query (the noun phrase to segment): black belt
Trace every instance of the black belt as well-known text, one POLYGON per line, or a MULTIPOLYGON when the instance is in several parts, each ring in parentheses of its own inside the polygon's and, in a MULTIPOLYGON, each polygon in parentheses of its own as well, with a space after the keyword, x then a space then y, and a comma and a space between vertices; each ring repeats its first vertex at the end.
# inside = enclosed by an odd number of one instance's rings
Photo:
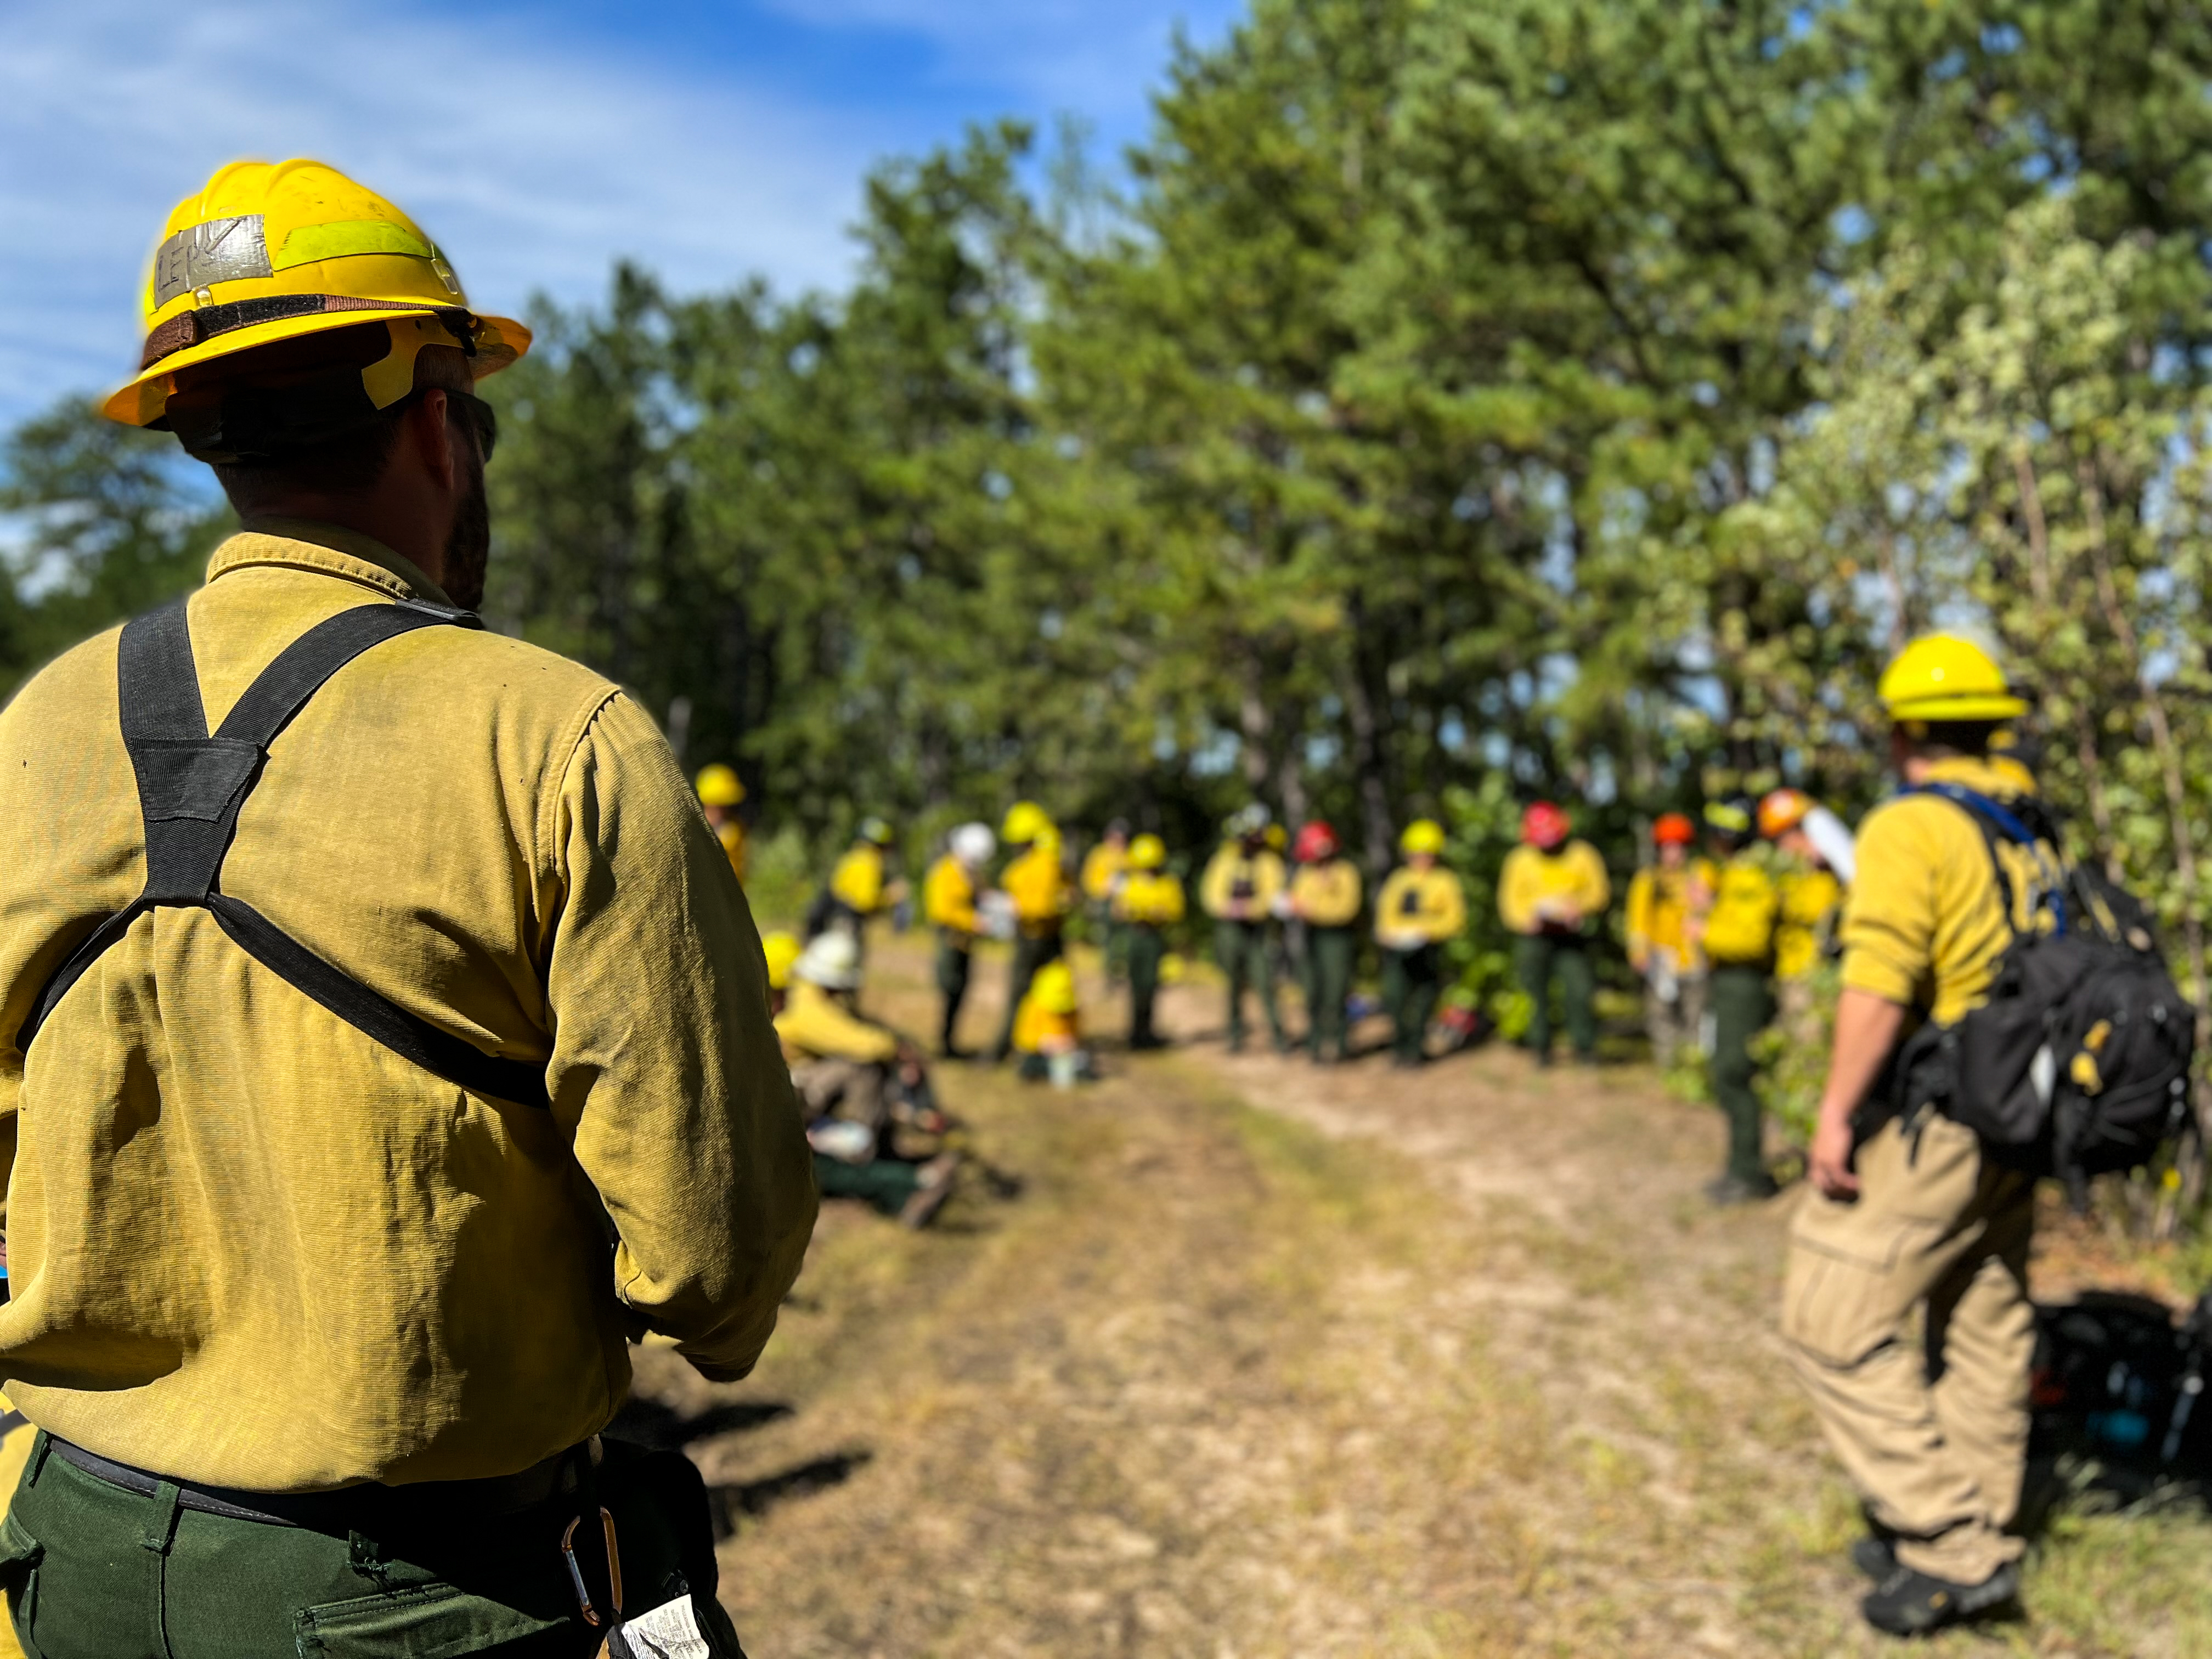
POLYGON ((177 1488, 179 1508, 237 1519, 324 1532, 363 1531, 371 1534, 394 1525, 444 1527, 508 1516, 577 1488, 589 1443, 555 1455, 515 1474, 471 1480, 426 1482, 398 1486, 369 1483, 321 1492, 292 1493, 260 1492, 189 1483, 104 1458, 58 1437, 48 1436, 50 1449, 72 1466, 110 1485, 143 1496, 154 1497, 163 1484, 177 1488))

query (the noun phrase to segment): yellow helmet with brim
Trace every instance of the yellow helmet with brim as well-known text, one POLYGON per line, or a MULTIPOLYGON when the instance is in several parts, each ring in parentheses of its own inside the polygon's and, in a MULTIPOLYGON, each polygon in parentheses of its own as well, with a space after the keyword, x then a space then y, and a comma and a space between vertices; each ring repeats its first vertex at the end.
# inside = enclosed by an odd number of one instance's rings
POLYGON ((2002 667, 1988 652, 1969 639, 1953 634, 1932 634, 1911 641, 1884 672, 1877 692, 1888 717, 1894 722, 2001 721, 2017 718, 2027 711, 2028 702, 2013 690, 2002 667))

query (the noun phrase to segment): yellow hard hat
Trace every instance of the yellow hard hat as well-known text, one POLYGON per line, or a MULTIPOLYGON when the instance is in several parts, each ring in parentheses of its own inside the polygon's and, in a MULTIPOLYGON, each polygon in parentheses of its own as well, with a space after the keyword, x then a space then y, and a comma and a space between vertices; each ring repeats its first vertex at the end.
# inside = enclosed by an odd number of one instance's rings
POLYGON ((787 988, 791 968, 801 954, 803 948, 796 935, 786 931, 773 931, 763 936, 762 943, 769 975, 769 982, 771 989, 782 990, 787 988))
POLYGON ((1879 684, 1879 697, 1893 721, 2000 720, 2015 718, 2027 711, 2027 702, 2012 691, 2002 668, 1984 649, 1969 640, 1954 635, 1936 633, 1911 641, 1885 671, 1879 684))
POLYGON ((1031 800, 1016 802, 1007 811, 1001 830, 1001 838, 1007 842, 1016 844, 1035 842, 1054 830, 1052 821, 1041 806, 1031 800))
POLYGON ((1438 823, 1432 819, 1422 818, 1412 822, 1401 835, 1400 844, 1402 852, 1407 855, 1441 854, 1446 845, 1445 831, 1438 823))
POLYGON ((457 346, 469 356, 477 380, 507 366, 527 351, 532 335, 519 321, 473 313, 450 265, 430 239, 397 206, 322 163, 296 159, 276 164, 243 161, 219 168, 202 190, 177 204, 166 221, 141 301, 144 341, 138 375, 106 399, 102 412, 117 422, 143 428, 162 419, 179 372, 261 346, 376 321, 388 325, 392 349, 360 371, 372 407, 384 410, 412 391, 415 356, 424 345, 457 346))
POLYGON ((1139 870, 1157 870, 1164 866, 1166 858, 1166 850, 1162 838, 1156 834, 1139 834, 1130 844, 1127 857, 1130 867, 1139 870))
POLYGON ((1038 969, 1032 981, 1031 993, 1042 1008, 1052 1014, 1068 1015, 1077 1012, 1078 1002, 1075 981, 1072 970, 1065 960, 1056 960, 1038 969))
POLYGON ((747 799, 747 792, 733 769, 725 763, 714 763, 702 769, 697 775, 695 787, 702 805, 722 807, 735 807, 747 799))

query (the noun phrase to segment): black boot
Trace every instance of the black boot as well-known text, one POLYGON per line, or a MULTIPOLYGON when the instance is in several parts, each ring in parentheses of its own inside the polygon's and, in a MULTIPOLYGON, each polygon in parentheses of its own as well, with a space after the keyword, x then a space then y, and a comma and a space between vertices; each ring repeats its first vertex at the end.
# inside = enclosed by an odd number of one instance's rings
POLYGON ((1961 1584, 1922 1573, 1899 1564, 1863 1600, 1861 1608, 1869 1623, 1877 1629, 1899 1637, 1920 1636, 2008 1607, 2017 1600, 2019 1588, 2018 1570, 2014 1563, 2002 1565, 1980 1584, 1961 1584))

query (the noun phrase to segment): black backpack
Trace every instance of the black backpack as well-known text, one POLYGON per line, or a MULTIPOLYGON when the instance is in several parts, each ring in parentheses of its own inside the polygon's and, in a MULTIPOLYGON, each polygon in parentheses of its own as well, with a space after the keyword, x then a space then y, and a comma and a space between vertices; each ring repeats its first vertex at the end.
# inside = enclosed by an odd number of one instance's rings
POLYGON ((2160 1485, 2187 1485, 2212 1498, 2212 1401, 2203 1398, 2212 1374, 2212 1294, 2208 1294, 2178 1330, 2166 1305, 2130 1295, 2092 1291, 2069 1304, 2037 1309, 2037 1345, 2030 1391, 2033 1457, 2084 1457, 2101 1465, 2107 1483, 2137 1497, 2160 1485))
POLYGON ((2063 1178, 2077 1207, 2085 1205, 2090 1176, 2143 1166, 2191 1124, 2188 1076, 2195 1045, 2195 1014, 2156 949, 2144 906, 2102 876, 2064 865, 2047 850, 2060 844, 2054 825, 2038 803, 2002 803, 1953 784, 1934 783, 1907 792, 1940 796, 1966 811, 1984 835, 2013 935, 1984 1004, 1951 1026, 1926 1025, 1909 1040, 1899 1059, 1899 1109, 1908 1118, 1931 1108, 1973 1129, 1997 1158, 2017 1167, 2063 1178), (2044 871, 2033 908, 2045 913, 2049 926, 2019 928, 2011 878, 1999 853, 2000 840, 2028 848, 2044 871))

